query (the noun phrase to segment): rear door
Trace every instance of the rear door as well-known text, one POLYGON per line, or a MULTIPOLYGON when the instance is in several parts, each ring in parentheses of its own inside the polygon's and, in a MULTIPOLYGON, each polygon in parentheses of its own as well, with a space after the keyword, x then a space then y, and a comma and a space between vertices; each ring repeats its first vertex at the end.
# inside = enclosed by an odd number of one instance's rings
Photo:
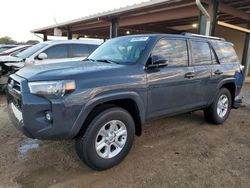
POLYGON ((194 79, 198 85, 198 88, 195 93, 194 96, 199 104, 202 106, 207 104, 212 93, 211 89, 211 79, 213 66, 212 65, 212 56, 211 52, 210 45, 207 41, 201 40, 197 40, 194 39, 190 40, 190 45, 192 53, 192 66, 194 67, 195 75, 194 79))
POLYGON ((189 55, 187 41, 181 38, 179 39, 173 39, 163 38, 158 41, 153 50, 151 56, 161 56, 168 60, 168 66, 160 68, 147 69, 148 93, 148 118, 153 118, 159 116, 177 113, 190 109, 198 105, 194 96, 196 92, 197 88, 197 83, 193 80, 194 72, 194 68, 188 66, 189 62, 189 55))

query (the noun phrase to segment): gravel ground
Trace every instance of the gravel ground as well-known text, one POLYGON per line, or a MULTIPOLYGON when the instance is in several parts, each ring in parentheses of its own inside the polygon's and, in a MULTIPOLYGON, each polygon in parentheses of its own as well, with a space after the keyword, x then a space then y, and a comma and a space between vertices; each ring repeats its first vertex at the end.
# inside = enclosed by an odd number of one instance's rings
POLYGON ((98 187, 107 188, 118 187, 133 188, 148 187, 152 188, 157 187, 184 187, 182 188, 195 187, 233 187, 237 188, 241 187, 250 188, 250 182, 250 87, 249 85, 244 88, 244 107, 237 110, 233 110, 227 122, 221 126, 214 126, 207 123, 204 119, 201 111, 189 114, 185 114, 152 122, 145 125, 142 136, 136 138, 134 145, 131 151, 124 161, 119 165, 109 170, 102 172, 95 172, 80 162, 74 151, 74 141, 41 141, 29 139, 25 137, 12 126, 7 116, 5 99, 4 95, 0 95, 0 187, 70 187, 98 187))

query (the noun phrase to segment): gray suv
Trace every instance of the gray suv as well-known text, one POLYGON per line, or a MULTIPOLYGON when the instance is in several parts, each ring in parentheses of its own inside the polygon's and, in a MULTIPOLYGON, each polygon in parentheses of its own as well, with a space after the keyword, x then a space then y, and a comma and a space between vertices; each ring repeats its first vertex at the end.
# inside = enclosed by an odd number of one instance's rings
POLYGON ((242 72, 239 61, 232 44, 222 39, 189 34, 181 35, 161 35, 138 35, 121 37, 109 40, 94 51, 86 60, 67 63, 53 64, 46 66, 35 66, 24 68, 9 77, 7 94, 9 114, 13 124, 27 136, 31 138, 42 139, 75 139, 77 154, 88 166, 96 170, 105 170, 121 162, 128 153, 133 143, 135 135, 141 135, 143 124, 151 119, 175 115, 197 110, 203 110, 207 120, 215 124, 221 124, 228 118, 231 108, 237 108, 239 104, 238 96, 242 86, 242 72))

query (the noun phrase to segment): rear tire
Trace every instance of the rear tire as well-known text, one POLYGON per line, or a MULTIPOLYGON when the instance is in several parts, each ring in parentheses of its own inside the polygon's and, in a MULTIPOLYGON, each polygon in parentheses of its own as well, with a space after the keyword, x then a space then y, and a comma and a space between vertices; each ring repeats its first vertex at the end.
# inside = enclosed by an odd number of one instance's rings
POLYGON ((90 123, 84 135, 76 140, 76 151, 80 159, 87 165, 91 168, 98 171, 105 170, 111 168, 121 162, 126 156, 130 150, 132 146, 134 138, 135 132, 135 124, 133 119, 131 115, 125 110, 116 106, 111 108, 107 109, 97 115, 90 123))
POLYGON ((227 119, 230 113, 230 112, 232 105, 232 99, 231 94, 227 88, 221 88, 213 103, 207 108, 204 111, 205 118, 210 122, 216 124, 223 124, 227 119))

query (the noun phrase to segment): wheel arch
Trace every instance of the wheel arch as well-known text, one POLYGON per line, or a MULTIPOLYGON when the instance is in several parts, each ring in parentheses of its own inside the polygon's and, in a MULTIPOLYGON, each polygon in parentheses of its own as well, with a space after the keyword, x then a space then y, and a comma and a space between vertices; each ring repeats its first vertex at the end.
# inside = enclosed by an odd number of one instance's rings
POLYGON ((236 84, 232 82, 227 83, 223 84, 221 88, 225 88, 228 89, 231 94, 232 106, 234 105, 234 102, 236 90, 236 84))
POLYGON ((231 94, 232 100, 232 107, 234 104, 234 100, 236 96, 236 87, 235 78, 228 78, 230 79, 225 79, 220 82, 217 87, 216 91, 217 91, 216 93, 210 102, 210 104, 213 102, 215 98, 218 94, 221 88, 227 88, 231 94))
POLYGON ((142 99, 140 95, 135 92, 127 92, 123 93, 119 93, 108 95, 97 97, 87 103, 84 108, 81 112, 76 122, 71 131, 75 138, 83 134, 86 130, 90 122, 96 115, 109 108, 114 107, 120 107, 126 110, 130 113, 133 118, 135 122, 136 135, 140 137, 142 130, 142 125, 144 124, 145 120, 145 107, 142 99))

